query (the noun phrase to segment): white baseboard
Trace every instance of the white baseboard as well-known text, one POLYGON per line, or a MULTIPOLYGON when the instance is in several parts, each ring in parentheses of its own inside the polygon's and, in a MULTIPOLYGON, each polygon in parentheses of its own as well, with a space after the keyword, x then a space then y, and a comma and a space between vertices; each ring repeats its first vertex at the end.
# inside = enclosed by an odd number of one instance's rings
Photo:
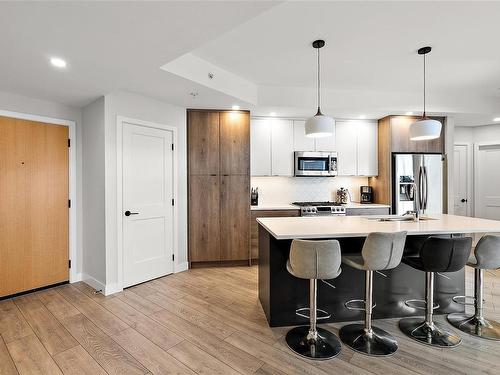
POLYGON ((105 288, 105 284, 88 275, 84 273, 82 273, 81 276, 81 280, 90 286, 94 289, 98 291, 104 292, 105 288))
POLYGON ((106 286, 103 293, 106 296, 123 291, 123 290, 122 286, 117 283, 113 283, 115 284, 106 285, 106 286))
POLYGON ((174 264, 174 273, 177 273, 185 271, 189 268, 189 263, 187 262, 182 262, 184 263, 174 264))
POLYGON ((70 276, 70 283, 74 283, 79 282, 83 280, 83 274, 81 273, 76 273, 74 278, 71 278, 70 276))

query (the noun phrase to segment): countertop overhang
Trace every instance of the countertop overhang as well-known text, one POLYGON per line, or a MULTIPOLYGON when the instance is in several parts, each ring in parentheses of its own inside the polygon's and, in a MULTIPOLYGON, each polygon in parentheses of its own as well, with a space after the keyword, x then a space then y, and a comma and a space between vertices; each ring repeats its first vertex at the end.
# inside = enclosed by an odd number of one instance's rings
POLYGON ((365 237, 372 232, 388 232, 407 231, 409 235, 414 235, 464 233, 500 233, 500 221, 444 214, 428 215, 435 220, 428 220, 416 222, 408 221, 378 221, 369 216, 344 216, 310 217, 262 218, 257 218, 257 222, 261 225, 274 237, 279 240, 292 239, 318 239, 346 237, 365 237))

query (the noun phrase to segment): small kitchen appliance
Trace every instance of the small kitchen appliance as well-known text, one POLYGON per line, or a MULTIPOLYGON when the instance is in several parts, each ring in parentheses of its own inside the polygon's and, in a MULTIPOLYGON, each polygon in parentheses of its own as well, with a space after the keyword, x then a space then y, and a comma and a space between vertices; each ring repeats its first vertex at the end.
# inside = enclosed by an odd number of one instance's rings
POLYGON ((361 186, 360 189, 360 203, 373 203, 373 188, 370 186, 361 186))
POLYGON ((326 201, 324 202, 293 202, 292 204, 300 207, 301 212, 301 216, 345 216, 346 212, 345 207, 341 204, 336 202, 326 201))
POLYGON ((297 177, 332 177, 337 175, 337 152, 317 152, 295 151, 294 154, 294 165, 295 171, 294 175, 297 177))
POLYGON ((350 195, 348 189, 342 187, 336 192, 337 198, 336 196, 337 203, 343 204, 347 204, 350 200, 350 195))

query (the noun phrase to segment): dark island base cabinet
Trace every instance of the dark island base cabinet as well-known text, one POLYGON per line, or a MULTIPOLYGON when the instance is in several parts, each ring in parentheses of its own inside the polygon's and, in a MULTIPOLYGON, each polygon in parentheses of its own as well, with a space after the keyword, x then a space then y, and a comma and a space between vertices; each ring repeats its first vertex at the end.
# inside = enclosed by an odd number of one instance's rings
MULTIPOLYGON (((296 316, 295 310, 309 306, 309 280, 295 278, 287 272, 285 265, 289 255, 291 240, 277 240, 259 225, 259 298, 270 327, 306 324, 306 319, 296 316)), ((423 299, 425 294, 425 273, 409 267, 401 263, 397 268, 387 271, 382 271, 385 277, 375 272, 373 294, 376 305, 373 311, 374 319, 414 316, 423 316, 423 311, 405 306, 404 300, 423 299)), ((344 302, 353 299, 364 299, 365 273, 343 265, 341 276, 329 282, 335 286, 334 290, 324 283, 318 281, 318 307, 327 311, 332 315, 330 319, 322 320, 322 323, 363 320, 364 312, 345 309, 344 302)), ((464 306, 452 302, 452 296, 465 294, 465 272, 463 270, 453 273, 447 273, 445 277, 435 275, 435 301, 441 306, 433 312, 440 315, 455 312, 464 312, 464 306)), ((360 253, 365 238, 343 238, 339 240, 343 253, 360 253)), ((415 253, 426 236, 408 236, 405 253, 415 253)))
POLYGON ((255 220, 260 217, 296 217, 300 216, 300 209, 285 210, 281 209, 282 210, 251 210, 251 221, 250 225, 251 241, 250 239, 251 252, 250 250, 252 260, 258 259, 259 253, 258 247, 259 247, 258 222, 255 220))

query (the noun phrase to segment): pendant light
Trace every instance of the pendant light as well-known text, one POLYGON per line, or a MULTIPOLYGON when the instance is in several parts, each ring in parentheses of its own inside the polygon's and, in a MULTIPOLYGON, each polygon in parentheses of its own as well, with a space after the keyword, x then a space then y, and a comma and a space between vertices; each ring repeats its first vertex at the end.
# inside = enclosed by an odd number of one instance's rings
POLYGON ((310 118, 306 121, 305 128, 305 132, 307 137, 317 138, 331 136, 333 133, 333 129, 334 121, 333 119, 322 114, 320 108, 320 50, 325 44, 325 40, 315 40, 312 45, 317 51, 317 91, 318 106, 316 115, 310 118))
POLYGON ((424 61, 424 81, 423 79, 424 87, 423 104, 424 104, 422 117, 417 121, 411 124, 409 132, 410 139, 414 141, 419 141, 435 139, 440 137, 442 125, 438 120, 429 119, 426 115, 426 107, 425 109, 426 101, 426 54, 430 53, 432 48, 428 46, 419 49, 418 52, 419 55, 423 55, 424 61))

